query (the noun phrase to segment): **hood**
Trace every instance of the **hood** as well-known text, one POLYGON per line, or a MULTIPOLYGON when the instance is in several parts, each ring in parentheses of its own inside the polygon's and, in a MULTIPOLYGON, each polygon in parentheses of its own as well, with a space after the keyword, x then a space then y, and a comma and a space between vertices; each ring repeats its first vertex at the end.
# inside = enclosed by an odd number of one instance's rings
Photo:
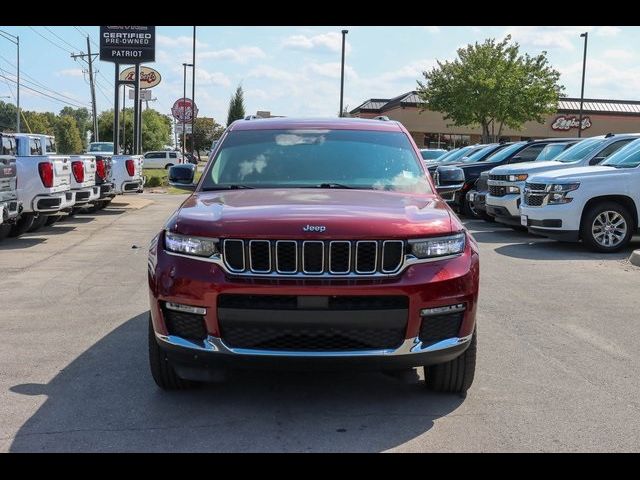
POLYGON ((591 177, 595 177, 599 178, 605 175, 615 174, 621 171, 613 167, 599 166, 589 166, 585 167, 566 168, 559 170, 554 170, 536 175, 527 179, 527 182, 532 183, 551 183, 555 181, 570 181, 587 179, 591 177))
POLYGON ((496 167, 491 170, 491 174, 500 175, 505 175, 527 173, 530 175, 537 172, 541 172, 549 170, 567 168, 567 166, 572 164, 555 161, 543 161, 541 162, 527 162, 503 165, 496 167))
POLYGON ((370 238, 382 239, 405 238, 446 234, 452 232, 452 221, 457 231, 462 228, 459 223, 452 220, 449 208, 436 194, 421 195, 365 190, 291 189, 255 189, 211 192, 197 192, 188 198, 167 224, 167 228, 178 233, 200 236, 222 236, 228 238, 347 239, 370 238), (320 227, 314 231, 305 231, 305 227, 320 227))

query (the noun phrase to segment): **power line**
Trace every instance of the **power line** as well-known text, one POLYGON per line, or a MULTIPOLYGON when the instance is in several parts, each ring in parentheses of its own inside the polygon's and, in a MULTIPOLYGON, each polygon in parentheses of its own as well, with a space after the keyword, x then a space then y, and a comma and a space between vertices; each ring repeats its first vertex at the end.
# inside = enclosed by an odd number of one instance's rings
POLYGON ((112 101, 104 91, 102 85, 99 83, 98 82, 97 78, 94 78, 94 82, 100 92, 107 101, 107 102, 111 102, 112 101))
POLYGON ((52 34, 63 42, 69 46, 73 49, 76 50, 77 48, 73 45, 68 42, 63 38, 61 37, 48 27, 47 26, 43 26, 43 28, 50 32, 52 34))
POLYGON ((58 48, 69 54, 73 54, 73 52, 68 50, 57 43, 53 41, 47 37, 41 34, 41 33, 31 26, 28 27, 41 37, 58 48))
MULTIPOLYGON (((53 94, 67 99, 78 103, 82 103, 82 100, 69 96, 57 91, 50 88, 45 85, 41 84, 40 82, 36 81, 27 80, 23 78, 21 81, 21 85, 27 83, 32 84, 48 92, 53 94)), ((13 81, 15 82, 15 75, 5 70, 0 67, 0 71, 4 72, 7 75, 11 75, 14 77, 13 81)), ((22 71, 21 70, 21 74, 22 74, 30 78, 32 78, 31 76, 22 71)), ((6 59, 0 55, 0 57, 6 61, 6 59)), ((12 64, 8 60, 7 63, 12 64)))
POLYGON ((90 41, 97 47, 99 48, 99 46, 91 37, 91 35, 84 30, 77 26, 74 26, 74 27, 82 36, 86 38, 88 36, 90 37, 90 41))
MULTIPOLYGON (((88 105, 74 104, 69 102, 40 91, 34 88, 25 85, 21 85, 25 88, 39 94, 49 98, 56 101, 78 108, 84 108, 88 105)), ((17 83, 15 80, 0 74, 0 77, 13 83, 17 83)))

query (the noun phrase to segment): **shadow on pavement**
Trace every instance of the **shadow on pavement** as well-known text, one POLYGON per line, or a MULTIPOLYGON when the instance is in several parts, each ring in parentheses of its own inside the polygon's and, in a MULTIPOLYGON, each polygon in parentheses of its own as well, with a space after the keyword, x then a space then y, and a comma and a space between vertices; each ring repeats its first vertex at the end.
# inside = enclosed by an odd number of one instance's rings
POLYGON ((157 388, 150 375, 147 361, 147 311, 131 319, 104 337, 72 362, 47 384, 25 384, 12 386, 11 391, 25 395, 47 395, 47 401, 20 429, 9 449, 14 452, 37 451, 257 451, 380 451, 398 446, 427 432, 437 419, 455 410, 464 400, 458 396, 428 393, 418 378, 401 380, 381 373, 302 373, 245 371, 233 374, 223 383, 211 384, 192 391, 164 392, 157 388))
POLYGON ((33 247, 40 244, 45 242, 47 240, 44 238, 30 238, 22 236, 15 238, 6 238, 0 242, 0 251, 5 250, 14 250, 28 248, 33 247))

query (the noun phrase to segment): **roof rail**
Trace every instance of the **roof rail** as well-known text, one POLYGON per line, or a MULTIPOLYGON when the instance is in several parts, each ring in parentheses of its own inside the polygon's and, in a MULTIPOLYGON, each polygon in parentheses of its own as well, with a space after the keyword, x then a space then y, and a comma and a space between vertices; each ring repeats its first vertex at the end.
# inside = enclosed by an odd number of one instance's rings
POLYGON ((373 120, 387 121, 391 121, 390 120, 388 116, 377 116, 372 118, 374 119, 373 120))
POLYGON ((250 120, 262 118, 256 115, 248 115, 244 117, 244 120, 250 120))
POLYGON ((615 134, 610 132, 606 134, 605 137, 606 138, 610 138, 614 136, 615 136, 615 134))

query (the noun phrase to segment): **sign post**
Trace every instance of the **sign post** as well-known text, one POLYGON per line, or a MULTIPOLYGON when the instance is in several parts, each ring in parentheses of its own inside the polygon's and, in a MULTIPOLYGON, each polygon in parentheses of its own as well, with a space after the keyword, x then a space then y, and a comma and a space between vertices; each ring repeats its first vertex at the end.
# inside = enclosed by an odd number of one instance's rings
POLYGON ((133 154, 140 154, 141 150, 140 77, 140 63, 145 62, 155 62, 155 26, 100 26, 100 60, 115 63, 114 108, 114 154, 119 154, 119 85, 131 85, 134 89, 134 119, 133 154), (134 79, 121 79, 120 64, 134 64, 134 79))

